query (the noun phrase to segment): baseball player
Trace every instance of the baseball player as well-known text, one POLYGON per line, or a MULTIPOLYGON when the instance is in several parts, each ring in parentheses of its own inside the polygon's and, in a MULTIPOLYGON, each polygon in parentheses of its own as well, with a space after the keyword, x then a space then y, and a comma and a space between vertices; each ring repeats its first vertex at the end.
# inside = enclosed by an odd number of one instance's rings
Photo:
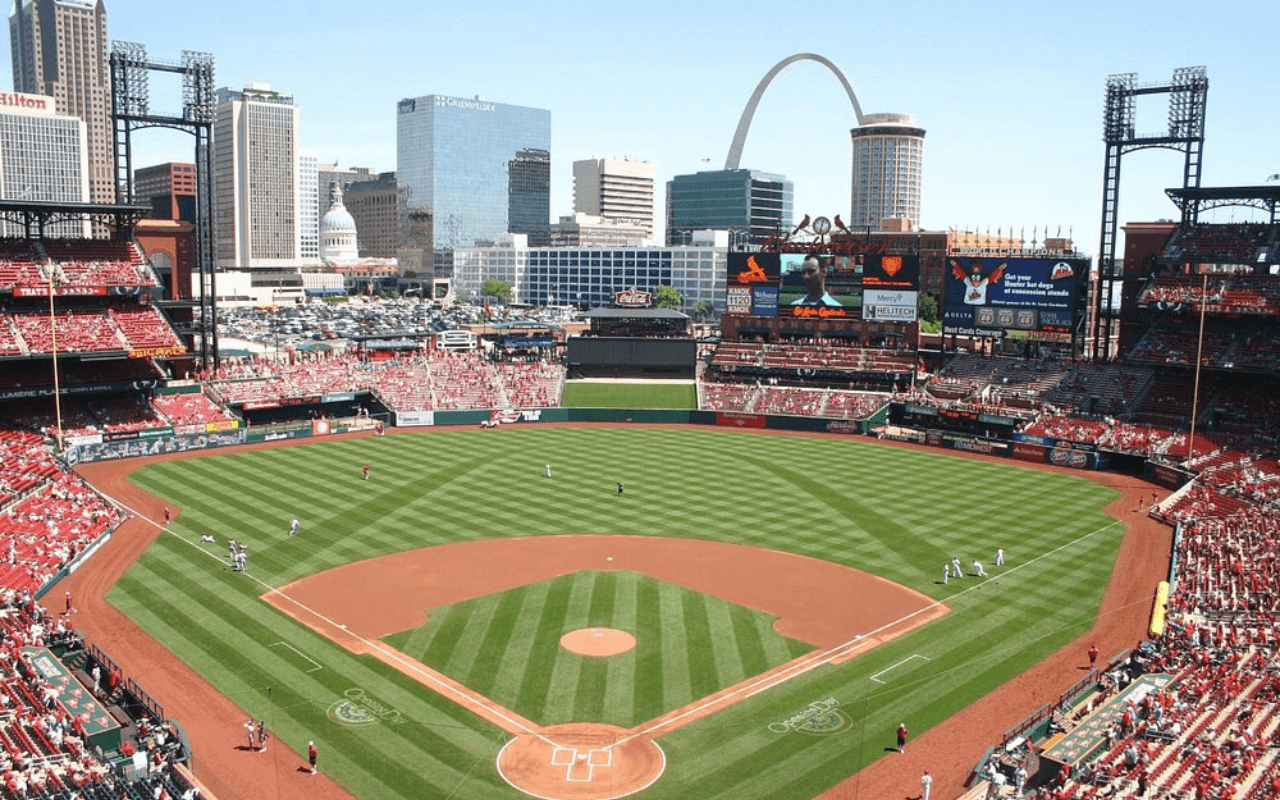
POLYGON ((545 474, 545 477, 549 478, 552 477, 552 469, 551 464, 547 463, 544 470, 545 474))
POLYGON ((370 471, 370 467, 367 463, 363 465, 363 479, 367 481, 369 478, 370 471))
POLYGON ((987 577, 987 572, 986 574, 981 562, 976 559, 973 563, 974 569, 978 577, 987 577))
POLYGON ((995 566, 1003 566, 1004 562, 1004 552, 1003 548, 997 548, 995 562, 995 566))
POLYGON ((944 562, 943 584, 946 585, 948 584, 950 573, 951 564, 944 562))
POLYGON ((296 534, 300 526, 300 522, 298 518, 294 517, 291 521, 290 526, 290 536, 296 534))
POLYGON ((952 561, 953 577, 959 578, 963 576, 963 574, 960 563, 960 559, 957 557, 953 557, 952 561))

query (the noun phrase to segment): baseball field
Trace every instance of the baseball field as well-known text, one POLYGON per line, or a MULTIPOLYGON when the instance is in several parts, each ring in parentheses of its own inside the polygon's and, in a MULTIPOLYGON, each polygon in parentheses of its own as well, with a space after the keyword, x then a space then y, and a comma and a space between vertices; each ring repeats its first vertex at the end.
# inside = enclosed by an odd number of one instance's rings
POLYGON ((639 791, 644 798, 810 798, 884 755, 899 721, 918 734, 972 703, 1085 631, 1093 622, 1124 527, 1101 511, 1118 493, 1076 476, 847 439, 676 428, 513 426, 496 431, 459 430, 347 439, 146 464, 131 479, 180 512, 109 593, 108 599, 246 712, 267 721, 279 744, 301 753, 311 739, 322 749, 324 772, 358 798, 607 798, 639 791), (612 654, 567 646, 561 638, 572 632, 628 645, 612 654), (235 573, 227 558, 230 537, 248 547, 248 570, 235 573), (967 575, 942 583, 944 563, 959 557, 967 575), (1006 565, 993 566, 997 546, 1005 549, 1006 565), (989 576, 973 575, 977 559, 989 576))

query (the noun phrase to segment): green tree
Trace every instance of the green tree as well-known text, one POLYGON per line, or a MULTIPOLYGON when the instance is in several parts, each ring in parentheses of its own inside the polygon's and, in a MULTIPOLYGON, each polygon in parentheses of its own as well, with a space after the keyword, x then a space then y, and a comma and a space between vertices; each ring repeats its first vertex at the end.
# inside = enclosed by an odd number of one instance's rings
POLYGON ((482 282, 481 293, 483 297, 493 297, 505 303, 510 300, 512 292, 512 287, 509 282, 489 279, 482 282))
POLYGON ((710 302, 703 300, 704 301, 699 301, 693 305, 692 309, 695 314, 701 317, 709 316, 712 312, 712 305, 710 302))
POLYGON ((918 314, 919 318, 922 322, 935 323, 939 322, 939 314, 938 303, 935 297, 927 293, 923 292, 919 294, 918 307, 918 314))
POLYGON ((655 305, 662 308, 677 308, 682 306, 683 300, 679 292, 674 287, 667 285, 661 285, 657 287, 654 300, 655 305))

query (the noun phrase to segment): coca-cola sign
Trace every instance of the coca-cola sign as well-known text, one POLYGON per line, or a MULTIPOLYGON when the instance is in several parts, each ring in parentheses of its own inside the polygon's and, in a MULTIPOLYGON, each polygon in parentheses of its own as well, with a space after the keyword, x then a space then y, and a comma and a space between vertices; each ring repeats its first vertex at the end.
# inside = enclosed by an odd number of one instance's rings
POLYGON ((652 292, 641 291, 632 286, 632 289, 616 292, 614 296, 614 305, 621 307, 648 307, 652 305, 652 292))

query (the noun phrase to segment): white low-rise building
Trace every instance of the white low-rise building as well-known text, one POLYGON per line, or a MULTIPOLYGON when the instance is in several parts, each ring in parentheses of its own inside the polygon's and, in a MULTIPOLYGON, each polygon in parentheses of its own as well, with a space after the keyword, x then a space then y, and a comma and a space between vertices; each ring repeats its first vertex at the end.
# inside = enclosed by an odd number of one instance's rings
POLYGON ((511 284, 512 302, 546 305, 602 306, 611 303, 615 293, 633 288, 656 293, 659 286, 671 286, 680 293, 685 309, 704 301, 718 311, 723 311, 728 250, 726 233, 718 230, 696 238, 694 245, 674 247, 577 248, 529 248, 518 238, 505 239, 503 246, 458 248, 453 251, 453 291, 463 298, 479 298, 484 281, 495 280, 511 284))

